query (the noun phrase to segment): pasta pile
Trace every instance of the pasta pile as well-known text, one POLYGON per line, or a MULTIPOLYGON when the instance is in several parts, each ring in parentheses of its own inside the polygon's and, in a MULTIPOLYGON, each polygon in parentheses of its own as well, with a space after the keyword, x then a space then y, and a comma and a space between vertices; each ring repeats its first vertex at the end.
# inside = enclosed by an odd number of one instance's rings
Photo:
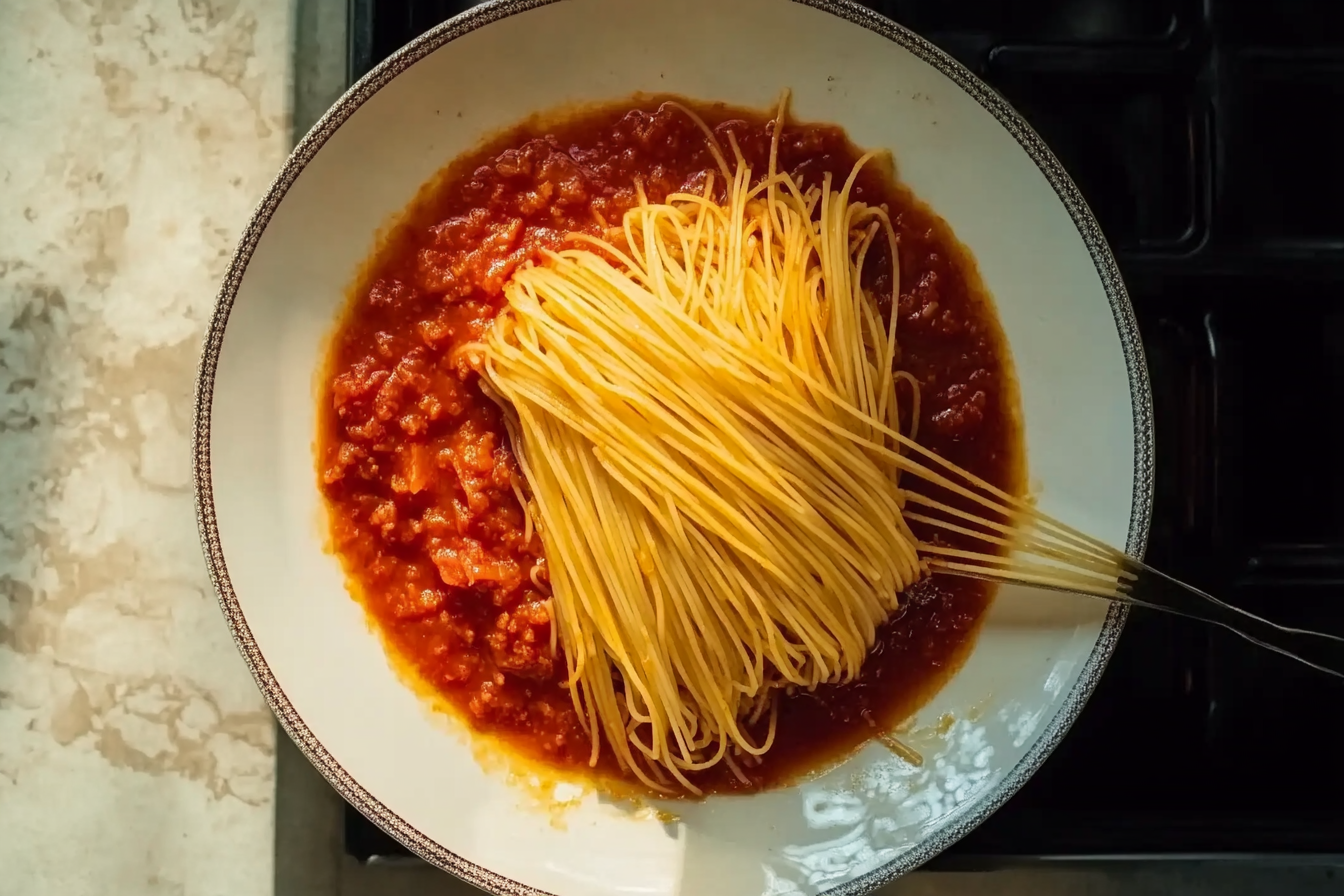
POLYGON ((918 416, 918 383, 897 370, 896 314, 883 318, 861 285, 867 256, 880 239, 893 260, 892 306, 899 294, 897 237, 885 210, 852 200, 854 180, 873 154, 860 158, 844 184, 825 181, 806 190, 776 167, 782 105, 767 171, 757 175, 733 143, 734 167, 701 121, 724 179, 721 201, 711 177, 702 191, 652 203, 642 194, 610 240, 576 235, 573 245, 516 272, 505 288, 508 307, 497 319, 485 345, 484 382, 506 410, 513 446, 531 494, 527 509, 545 548, 552 590, 552 632, 567 661, 569 689, 592 742, 593 764, 606 743, 624 767, 651 789, 698 792, 689 775, 725 761, 736 774, 771 748, 779 692, 855 680, 880 626, 898 606, 898 594, 933 569, 1001 580, 1071 582, 1070 576, 1093 576, 1115 589, 1116 552, 1035 513, 1029 506, 918 447, 912 427, 918 416), (912 520, 983 541, 984 552, 919 542, 909 527, 912 520), (901 488, 903 471, 974 503, 990 519, 901 488), (1010 546, 1034 550, 1046 563, 1004 561, 1010 546))

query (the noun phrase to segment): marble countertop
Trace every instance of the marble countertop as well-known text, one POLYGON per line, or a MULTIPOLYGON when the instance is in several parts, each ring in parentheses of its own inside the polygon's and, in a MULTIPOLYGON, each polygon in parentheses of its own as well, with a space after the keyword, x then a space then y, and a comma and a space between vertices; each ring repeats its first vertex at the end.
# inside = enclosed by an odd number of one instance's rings
POLYGON ((273 874, 274 724, 226 630, 201 559, 189 475, 188 433, 195 371, 203 330, 236 237, 290 145, 291 6, 270 0, 1 0, 0 5, 0 870, 0 891, 9 896, 270 894, 273 874))

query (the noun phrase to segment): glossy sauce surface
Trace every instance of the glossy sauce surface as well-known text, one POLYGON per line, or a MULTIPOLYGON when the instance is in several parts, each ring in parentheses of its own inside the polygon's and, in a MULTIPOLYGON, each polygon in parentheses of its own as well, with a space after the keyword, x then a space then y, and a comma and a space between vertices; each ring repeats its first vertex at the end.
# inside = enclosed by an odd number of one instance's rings
MULTIPOLYGON (((475 728, 499 736, 524 756, 574 770, 586 768, 590 747, 563 684, 565 660, 551 655, 543 553, 538 537, 527 541, 512 478, 518 476, 499 411, 480 391, 466 346, 479 341, 501 307, 503 286, 513 269, 577 230, 597 234, 634 204, 636 178, 653 202, 681 190, 699 191, 714 164, 703 135, 684 114, 653 99, 583 113, 560 123, 524 125, 451 165, 427 186, 368 262, 333 340, 322 395, 317 474, 330 511, 332 540, 357 595, 395 657, 475 728)), ((854 198, 872 204, 886 202, 900 239, 899 364, 921 382, 919 442, 1005 489, 1017 490, 1021 451, 1010 359, 973 262, 942 221, 872 161, 856 181, 854 198)), ((858 682, 782 698, 776 744, 743 784, 721 764, 695 779, 708 792, 765 788, 837 758, 911 713, 958 667, 990 598, 989 587, 968 580, 939 578, 907 591, 902 608, 881 630, 858 682)), ((828 173, 842 183, 860 154, 838 127, 787 124, 778 163, 808 184, 828 173)), ((763 115, 695 104, 726 147, 730 130, 755 173, 766 170, 772 125, 763 115)), ((891 260, 881 239, 868 256, 865 279, 885 314, 891 313, 891 260)), ((598 773, 615 776, 619 770, 604 763, 598 773)))

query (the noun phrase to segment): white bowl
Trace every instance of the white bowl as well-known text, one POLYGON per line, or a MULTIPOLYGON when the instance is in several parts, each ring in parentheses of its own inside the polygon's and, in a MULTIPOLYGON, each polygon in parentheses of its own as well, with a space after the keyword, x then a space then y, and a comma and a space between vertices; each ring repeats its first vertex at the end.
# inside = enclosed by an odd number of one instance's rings
POLYGON ((438 168, 488 135, 541 109, 663 91, 764 109, 788 86, 797 118, 838 123, 860 146, 892 149, 901 178, 945 219, 976 257, 1013 352, 1020 384, 1030 484, 1044 509, 1138 555, 1145 545, 1152 487, 1151 407, 1145 365, 1129 302, 1104 239, 1074 186, 1040 140, 1002 99, 926 41, 846 0, 683 0, 677 4, 635 0, 500 0, 453 19, 395 54, 349 91, 296 148, 245 232, 220 294, 199 373, 194 476, 207 560, 232 630, 265 695, 290 736, 350 803, 427 860, 493 893, 647 894, 863 893, 922 863, 971 829, 1017 790, 1057 744, 1093 689, 1123 624, 1123 611, 1081 598, 1004 590, 990 611, 967 663, 919 714, 924 767, 913 768, 872 744, 829 773, 781 791, 678 805, 671 824, 588 794, 558 822, 527 793, 478 761, 465 731, 430 713, 394 672, 359 606, 347 597, 339 562, 324 549, 324 518, 314 470, 315 374, 345 291, 379 230, 438 168), (947 713, 955 721, 946 731, 930 724, 947 713))

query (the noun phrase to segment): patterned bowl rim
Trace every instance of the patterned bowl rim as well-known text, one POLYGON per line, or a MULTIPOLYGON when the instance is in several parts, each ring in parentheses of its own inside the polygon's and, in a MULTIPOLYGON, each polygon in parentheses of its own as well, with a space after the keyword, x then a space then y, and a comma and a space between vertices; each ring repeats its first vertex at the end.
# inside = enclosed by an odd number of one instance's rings
MULTIPOLYGON (((231 583, 218 532, 212 488, 210 448, 211 407, 216 370, 230 313, 249 263, 263 233, 293 183, 336 130, 350 118, 360 106, 410 66, 462 36, 507 17, 566 0, 489 0, 433 28, 388 57, 358 81, 325 113, 293 150, 244 230, 215 302, 198 371, 194 408, 193 471, 198 525, 209 574, 235 641, 262 692, 288 736, 348 803, 424 860, 495 896, 549 896, 544 892, 462 858, 421 833, 362 787, 325 749, 293 707, 256 644, 231 583)), ((1060 163, 1026 121, 995 91, 942 50, 902 26, 850 0, 788 0, 820 10, 887 38, 938 70, 994 116, 1038 166, 1069 213, 1090 254, 1110 304, 1127 368, 1135 437, 1134 484, 1126 552, 1140 558, 1145 550, 1150 524, 1154 483, 1152 405, 1147 365, 1133 310, 1113 255, 1094 216, 1060 163)), ((1024 756, 974 808, 882 866, 828 892, 832 896, 859 896, 873 891, 933 858, 975 828, 1015 794, 1062 740, 1091 695, 1112 654, 1128 613, 1122 605, 1113 604, 1074 687, 1024 756)))

